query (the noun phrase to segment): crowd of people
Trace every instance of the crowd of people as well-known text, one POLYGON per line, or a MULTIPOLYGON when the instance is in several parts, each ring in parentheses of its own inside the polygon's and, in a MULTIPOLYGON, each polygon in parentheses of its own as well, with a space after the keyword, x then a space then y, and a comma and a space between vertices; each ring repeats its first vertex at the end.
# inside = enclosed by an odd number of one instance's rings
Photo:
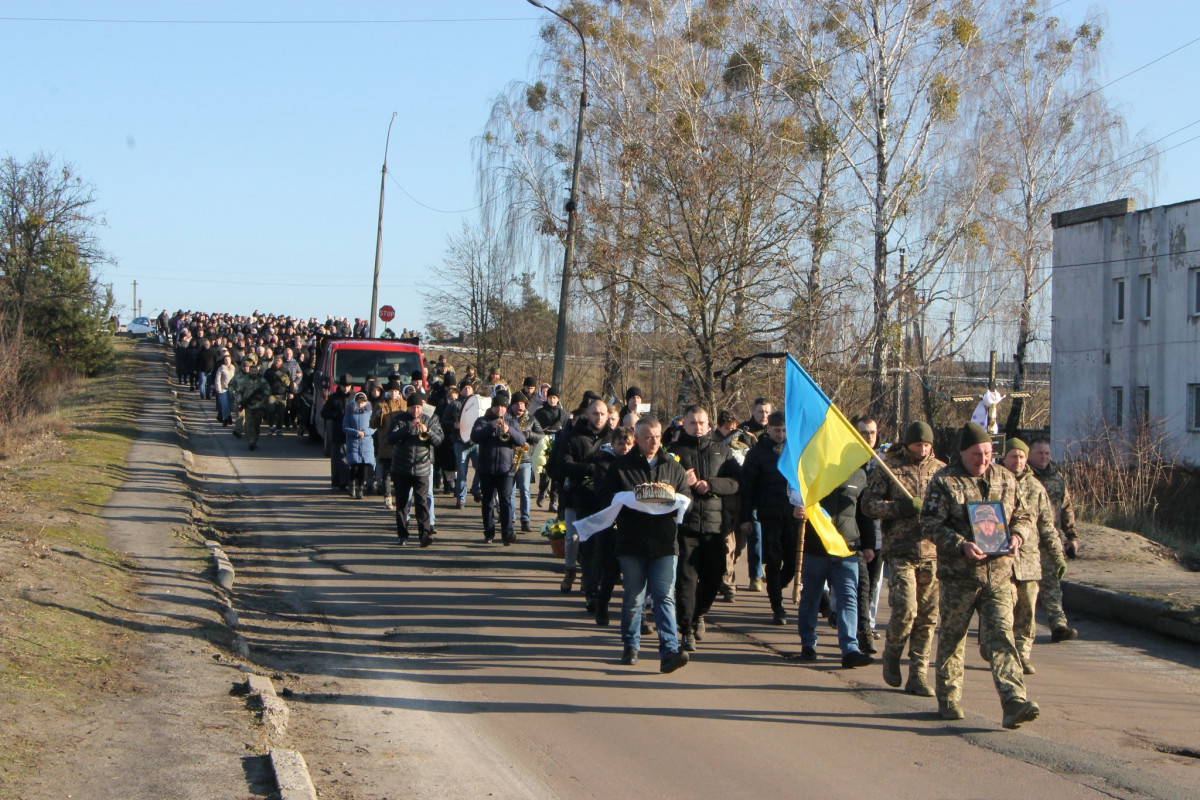
MULTIPOLYGON (((783 590, 799 580, 800 661, 816 661, 819 622, 824 619, 835 628, 843 668, 865 667, 880 654, 884 682, 917 696, 936 697, 941 717, 960 720, 965 641, 972 616, 979 615, 979 654, 990 666, 1007 728, 1035 720, 1040 712, 1025 690, 1025 676, 1035 673, 1032 657, 1035 606, 1045 609, 1054 643, 1077 637, 1063 610, 1060 581, 1078 545, 1070 492, 1051 458, 1049 441, 1009 439, 994 461, 992 436, 972 422, 963 427, 949 463, 934 456, 931 426, 915 421, 820 503, 820 511, 804 507, 777 465, 787 438, 787 419, 767 398, 755 399, 748 420, 722 409, 712 423, 708 409, 691 404, 666 425, 644 405, 641 388, 630 386, 623 403, 588 391, 567 411, 557 388, 528 376, 514 392, 494 369, 482 381, 470 367, 460 379, 443 355, 428 374, 370 376, 359 389, 350 375, 342 375, 318 415, 331 423, 330 487, 359 498, 376 493, 395 514, 398 542, 431 546, 436 538, 436 495, 443 493, 461 510, 469 493, 481 508, 483 541, 510 545, 531 528, 533 505, 556 515, 565 525, 562 593, 578 588, 597 625, 608 626, 615 587, 621 585, 621 663, 637 664, 650 607, 662 673, 685 666, 706 635, 706 619, 717 602, 737 602, 737 566, 745 559, 749 592, 766 592, 773 625, 789 624, 783 590), (807 520, 812 513, 827 514, 846 546, 830 549, 807 520), (630 498, 649 484, 687 501, 657 508, 630 498), (891 616, 879 650, 875 619, 885 574, 891 616), (490 400, 470 425, 462 419, 475 393, 490 400), (938 634, 934 687, 927 680, 935 630, 938 634)), ((263 431, 305 430, 316 343, 325 335, 366 335, 362 322, 180 313, 157 321, 174 347, 178 382, 215 401, 216 417, 254 450, 263 431)), ((864 416, 852 421, 868 445, 877 448, 878 423, 864 416)))

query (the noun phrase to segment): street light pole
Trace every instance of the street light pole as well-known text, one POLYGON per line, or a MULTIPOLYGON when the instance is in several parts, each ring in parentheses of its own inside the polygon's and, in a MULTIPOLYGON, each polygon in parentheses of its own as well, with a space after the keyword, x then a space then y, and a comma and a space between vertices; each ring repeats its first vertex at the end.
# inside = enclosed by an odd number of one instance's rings
POLYGON ((390 134, 397 112, 393 112, 388 128, 385 144, 385 151, 382 170, 379 207, 373 281, 369 322, 369 338, 375 338, 379 279, 381 260, 382 229, 383 221, 385 187, 387 172, 387 157, 390 144, 390 134))
POLYGON ((570 285, 573 263, 574 242, 577 225, 578 192, 583 140, 585 110, 587 105, 586 73, 587 65, 586 39, 578 25, 555 10, 536 0, 526 0, 532 5, 551 13, 572 27, 579 36, 582 49, 582 63, 581 86, 570 194, 565 207, 568 217, 555 343, 555 350, 551 383, 563 391, 567 342, 567 318, 570 296, 570 285))

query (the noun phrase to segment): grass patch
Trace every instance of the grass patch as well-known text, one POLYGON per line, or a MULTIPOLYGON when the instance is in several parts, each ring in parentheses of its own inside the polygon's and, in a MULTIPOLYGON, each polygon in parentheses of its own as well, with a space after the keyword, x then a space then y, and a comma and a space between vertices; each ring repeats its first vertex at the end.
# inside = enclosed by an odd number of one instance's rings
POLYGON ((53 739, 53 732, 37 729, 46 712, 68 714, 103 693, 123 688, 124 646, 133 634, 127 624, 137 578, 130 559, 108 547, 100 511, 125 480, 124 462, 138 431, 136 422, 142 396, 135 377, 149 367, 143 356, 153 344, 118 340, 114 365, 107 374, 79 381, 66 392, 57 411, 22 421, 20 435, 8 434, 0 453, 0 634, 0 799, 17 796, 13 779, 55 752, 42 746, 53 739))

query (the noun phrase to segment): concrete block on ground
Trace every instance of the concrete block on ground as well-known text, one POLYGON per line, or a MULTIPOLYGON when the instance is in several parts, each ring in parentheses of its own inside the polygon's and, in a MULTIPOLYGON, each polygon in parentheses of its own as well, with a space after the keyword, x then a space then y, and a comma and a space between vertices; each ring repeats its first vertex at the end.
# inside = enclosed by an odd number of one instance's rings
POLYGON ((272 748, 270 758, 281 800, 317 800, 316 791, 303 756, 297 751, 272 748))
POLYGON ((232 564, 221 548, 218 542, 211 540, 206 540, 205 545, 210 549, 217 571, 217 583, 227 590, 231 590, 234 584, 235 574, 232 564))

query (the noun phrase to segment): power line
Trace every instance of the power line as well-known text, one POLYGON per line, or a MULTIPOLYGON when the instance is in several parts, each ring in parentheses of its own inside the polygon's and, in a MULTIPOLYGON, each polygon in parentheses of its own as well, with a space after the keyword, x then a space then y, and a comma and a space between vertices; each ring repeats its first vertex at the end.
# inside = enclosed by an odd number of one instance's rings
POLYGON ((388 177, 397 188, 405 195, 416 204, 426 209, 437 213, 448 214, 461 214, 476 210, 482 207, 485 204, 480 204, 473 207, 459 210, 448 210, 440 209, 430 206, 419 200, 414 196, 402 185, 395 179, 391 172, 388 172, 388 177))
POLYGON ((376 25, 468 23, 525 22, 541 19, 538 17, 496 18, 423 18, 401 19, 365 19, 359 20, 337 19, 287 20, 259 20, 143 19, 87 18, 17 17, 0 17, 0 22, 31 22, 54 23, 92 24, 171 25, 203 25, 207 26, 236 25, 257 26, 284 25, 376 25))

